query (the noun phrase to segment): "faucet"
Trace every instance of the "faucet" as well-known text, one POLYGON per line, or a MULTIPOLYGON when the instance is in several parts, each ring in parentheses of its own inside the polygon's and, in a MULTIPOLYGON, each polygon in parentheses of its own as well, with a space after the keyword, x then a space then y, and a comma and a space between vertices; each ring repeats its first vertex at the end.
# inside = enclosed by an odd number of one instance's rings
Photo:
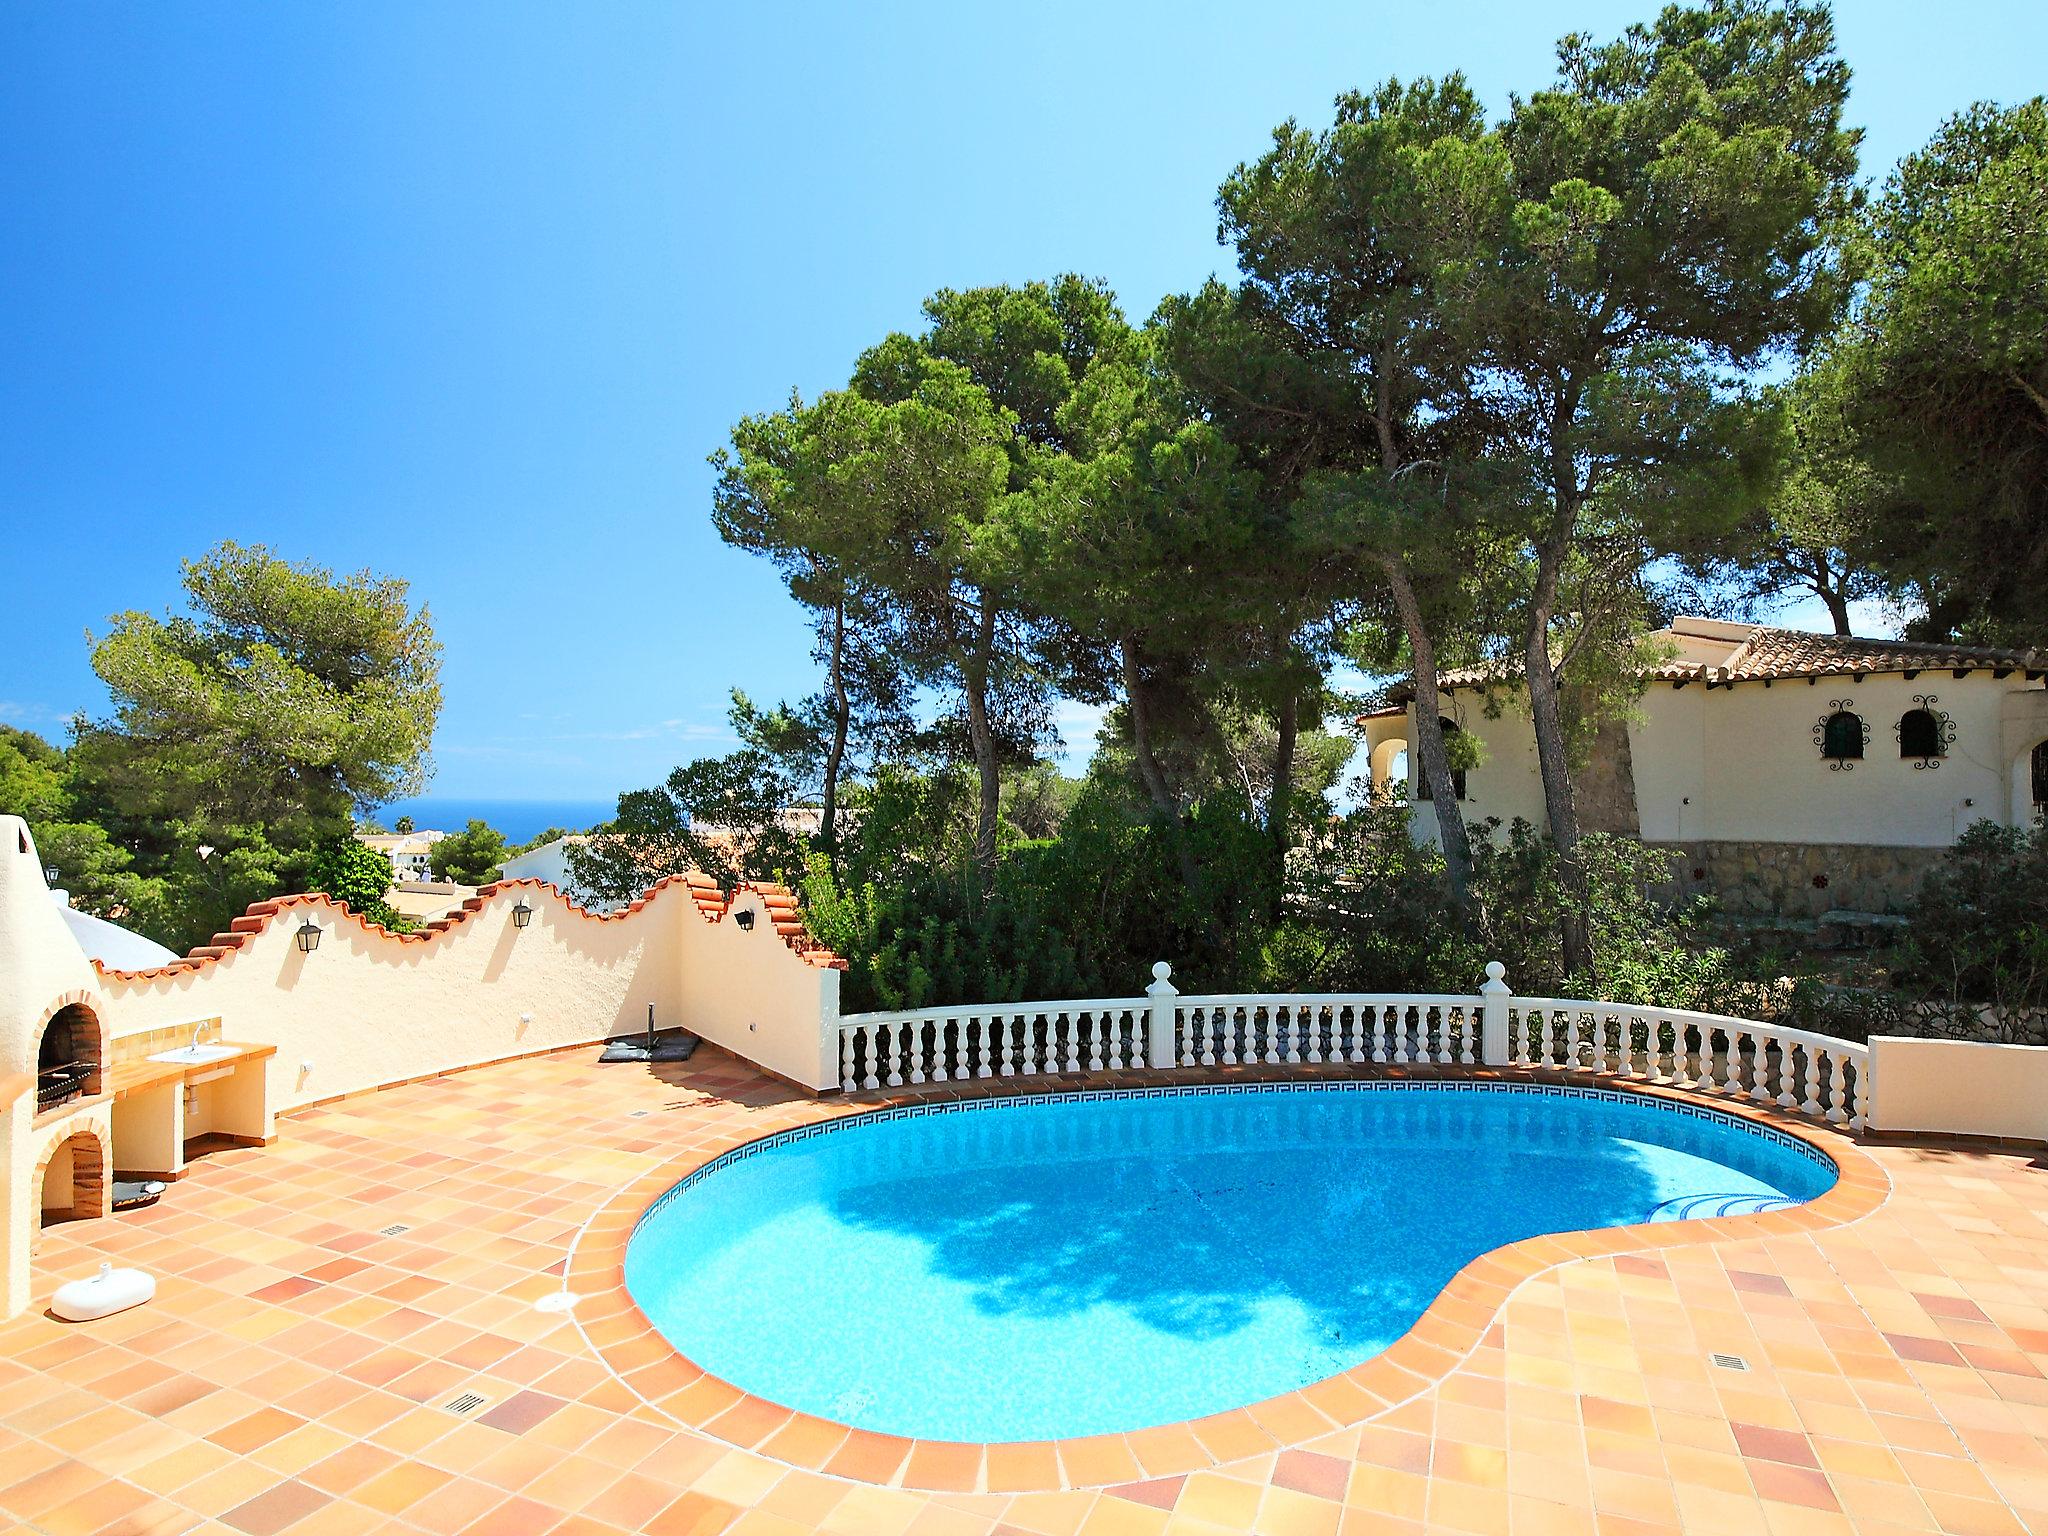
POLYGON ((191 1040, 189 1049, 196 1053, 200 1047, 205 1021, 194 1021, 191 1040))

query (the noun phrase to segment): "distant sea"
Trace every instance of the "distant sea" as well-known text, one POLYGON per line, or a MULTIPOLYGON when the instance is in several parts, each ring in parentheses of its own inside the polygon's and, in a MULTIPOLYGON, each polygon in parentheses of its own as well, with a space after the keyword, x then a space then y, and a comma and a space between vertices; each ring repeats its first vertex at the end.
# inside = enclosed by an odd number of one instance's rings
POLYGON ((552 826, 578 832, 609 820, 617 813, 615 800, 479 799, 431 795, 391 802, 369 817, 389 829, 400 816, 410 816, 419 830, 461 831, 470 819, 482 819, 503 834, 514 845, 525 843, 552 826))

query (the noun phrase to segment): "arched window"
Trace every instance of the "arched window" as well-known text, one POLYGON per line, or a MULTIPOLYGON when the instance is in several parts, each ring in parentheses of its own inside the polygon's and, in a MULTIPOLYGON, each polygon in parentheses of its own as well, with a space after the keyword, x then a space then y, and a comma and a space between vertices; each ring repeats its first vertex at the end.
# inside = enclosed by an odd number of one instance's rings
POLYGON ((1938 767, 1953 737, 1953 728, 1946 716, 1934 708, 1935 699, 1931 696, 1916 696, 1915 707, 1901 715, 1897 729, 1901 757, 1917 759, 1916 767, 1938 767))
MULTIPOLYGON (((1454 744, 1454 739, 1460 732, 1460 727, 1456 722, 1446 717, 1440 717, 1439 725, 1444 739, 1447 754, 1455 761, 1458 755, 1458 749, 1454 744)), ((1467 772, 1461 768, 1453 768, 1451 776, 1454 790, 1454 798, 1461 802, 1467 799, 1467 772)), ((1426 801, 1433 798, 1426 773, 1418 777, 1418 788, 1419 798, 1426 801)))
POLYGON ((1830 700, 1830 713, 1819 720, 1814 727, 1813 736, 1819 746, 1822 759, 1837 770, 1853 767, 1854 762, 1863 758, 1869 732, 1862 718, 1850 708, 1851 699, 1830 700))

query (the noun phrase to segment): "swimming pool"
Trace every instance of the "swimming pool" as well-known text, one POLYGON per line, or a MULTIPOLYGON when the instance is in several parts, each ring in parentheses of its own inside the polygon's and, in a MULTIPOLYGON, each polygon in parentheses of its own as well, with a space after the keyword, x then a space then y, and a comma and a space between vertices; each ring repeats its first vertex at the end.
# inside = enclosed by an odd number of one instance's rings
POLYGON ((1632 1095, 1545 1085, 1375 1083, 1241 1085, 1040 1096, 910 1106, 782 1134, 735 1150, 673 1187, 645 1215, 626 1250, 626 1286, 655 1328, 697 1365, 759 1397, 856 1427, 918 1438, 999 1442, 1103 1433, 1194 1418, 1275 1395, 1348 1369, 1389 1347, 1472 1257, 1535 1234, 1776 1208, 1818 1197, 1837 1179, 1826 1155, 1767 1127, 1632 1095))

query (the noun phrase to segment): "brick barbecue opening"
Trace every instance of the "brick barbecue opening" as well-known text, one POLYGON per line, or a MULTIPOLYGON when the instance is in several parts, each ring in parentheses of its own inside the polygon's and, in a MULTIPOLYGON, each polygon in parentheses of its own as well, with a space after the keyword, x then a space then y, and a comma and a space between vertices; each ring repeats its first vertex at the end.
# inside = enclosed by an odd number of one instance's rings
POLYGON ((99 1139, 92 1135, 83 1133, 72 1136, 56 1150, 45 1170, 39 1197, 42 1227, 66 1221, 91 1219, 106 1214, 105 1200, 108 1172, 99 1139))
POLYGON ((99 1090, 102 1064, 99 1058, 100 1029, 96 1015, 83 1004, 70 1004, 57 1010, 45 1027, 39 1043, 37 1062, 37 1108, 40 1113, 99 1090))

